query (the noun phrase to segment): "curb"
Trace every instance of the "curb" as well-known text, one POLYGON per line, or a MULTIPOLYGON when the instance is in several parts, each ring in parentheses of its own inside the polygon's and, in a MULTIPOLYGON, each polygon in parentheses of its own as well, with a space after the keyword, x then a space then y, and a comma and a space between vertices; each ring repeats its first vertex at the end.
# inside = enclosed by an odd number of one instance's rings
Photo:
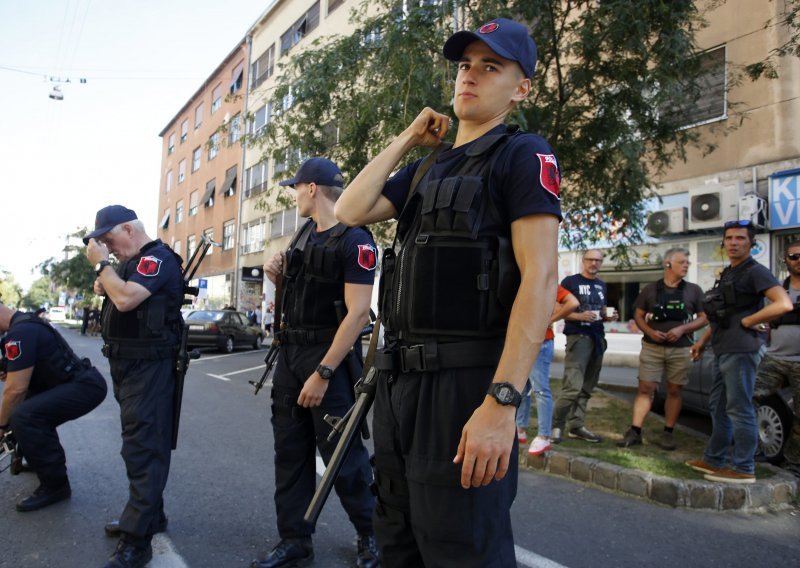
POLYGON ((530 456, 524 450, 520 455, 519 463, 528 469, 560 476, 606 490, 648 500, 668 506, 710 510, 752 512, 791 508, 800 488, 800 480, 793 475, 773 466, 766 464, 776 475, 768 479, 750 484, 730 484, 698 480, 684 480, 656 475, 607 463, 591 458, 551 451, 541 456, 530 456))

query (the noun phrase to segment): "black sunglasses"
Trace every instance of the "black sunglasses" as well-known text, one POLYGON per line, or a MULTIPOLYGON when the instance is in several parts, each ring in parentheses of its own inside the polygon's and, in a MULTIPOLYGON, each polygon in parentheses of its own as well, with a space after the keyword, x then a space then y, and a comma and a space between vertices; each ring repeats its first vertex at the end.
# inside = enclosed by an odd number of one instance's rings
POLYGON ((800 253, 787 253, 786 255, 786 259, 788 260, 795 261, 800 260, 800 253))
POLYGON ((724 224, 724 229, 735 227, 747 227, 752 225, 752 222, 749 220, 735 220, 733 221, 729 221, 724 224))

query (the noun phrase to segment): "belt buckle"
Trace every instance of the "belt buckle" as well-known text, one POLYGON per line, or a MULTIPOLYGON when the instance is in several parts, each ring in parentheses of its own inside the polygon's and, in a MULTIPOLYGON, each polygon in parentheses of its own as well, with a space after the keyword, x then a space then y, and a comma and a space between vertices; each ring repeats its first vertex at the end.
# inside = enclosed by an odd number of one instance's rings
POLYGON ((400 366, 402 372, 422 371, 426 371, 425 351, 423 343, 410 346, 401 346, 400 351, 400 366))

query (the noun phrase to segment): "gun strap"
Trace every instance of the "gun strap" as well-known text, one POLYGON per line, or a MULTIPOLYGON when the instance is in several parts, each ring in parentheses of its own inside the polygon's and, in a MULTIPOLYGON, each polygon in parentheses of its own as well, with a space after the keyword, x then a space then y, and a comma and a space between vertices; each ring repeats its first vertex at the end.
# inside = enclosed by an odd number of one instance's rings
POLYGON ((376 319, 373 328, 367 353, 365 358, 363 367, 365 376, 369 369, 373 367, 379 337, 382 323, 380 314, 376 319))

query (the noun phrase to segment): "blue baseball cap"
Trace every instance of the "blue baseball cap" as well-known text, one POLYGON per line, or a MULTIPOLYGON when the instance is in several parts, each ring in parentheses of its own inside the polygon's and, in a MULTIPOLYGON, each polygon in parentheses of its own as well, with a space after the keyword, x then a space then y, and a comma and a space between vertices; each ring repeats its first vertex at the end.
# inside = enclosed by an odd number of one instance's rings
POLYGON ((339 168, 334 162, 322 157, 313 157, 305 160, 299 167, 295 176, 289 179, 279 182, 279 186, 289 186, 293 187, 299 183, 313 183, 325 186, 343 187, 343 176, 339 168))
POLYGON ((95 221, 95 230, 88 234, 81 240, 87 245, 90 239, 99 237, 108 232, 119 224, 139 219, 133 210, 120 205, 111 205, 98 210, 95 221))
POLYGON ((503 58, 517 62, 527 78, 531 78, 535 71, 537 60, 537 48, 526 26, 505 18, 496 18, 482 25, 474 32, 464 30, 455 33, 444 43, 443 54, 448 60, 457 61, 461 58, 466 47, 474 41, 479 40, 488 45, 492 50, 503 58))

